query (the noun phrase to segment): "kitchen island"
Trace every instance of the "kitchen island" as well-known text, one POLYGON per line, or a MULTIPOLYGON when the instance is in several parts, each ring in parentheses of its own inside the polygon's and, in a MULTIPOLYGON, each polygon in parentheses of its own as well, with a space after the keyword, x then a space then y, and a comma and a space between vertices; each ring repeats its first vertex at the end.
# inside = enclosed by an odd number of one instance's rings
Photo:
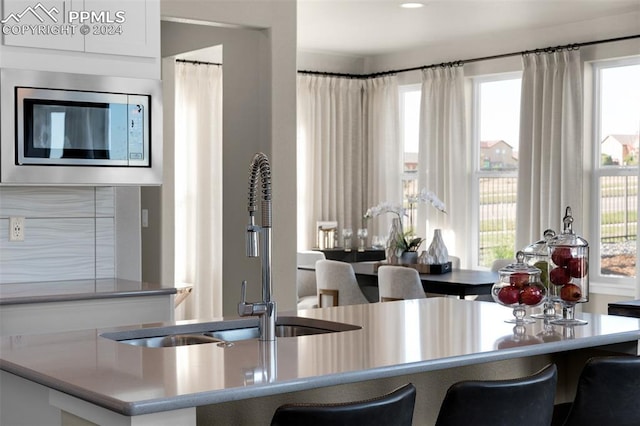
MULTIPOLYGON (((0 343, 0 366, 3 380, 16 381, 18 390, 36 386, 41 394, 46 393, 51 410, 61 410, 63 422, 71 415, 75 422, 80 418, 99 424, 181 424, 268 424, 275 407, 286 401, 332 401, 371 396, 389 391, 397 385, 411 381, 418 387, 414 424, 431 424, 448 385, 464 378, 503 378, 532 373, 549 362, 555 362, 560 370, 559 400, 570 397, 574 380, 587 356, 604 351, 617 351, 637 356, 640 336, 640 319, 612 316, 580 314, 589 324, 575 327, 552 326, 539 321, 515 332, 513 324, 505 323, 512 311, 493 303, 440 298, 429 299, 347 306, 299 311, 297 315, 359 326, 356 330, 297 337, 278 338, 276 342, 268 343, 253 339, 237 341, 230 345, 214 343, 162 348, 132 346, 104 337, 113 332, 132 331, 169 325, 158 324, 40 335, 3 337, 0 343)), ((179 327, 200 327, 205 321, 180 322, 179 327)), ((249 317, 238 321, 256 321, 249 317)))

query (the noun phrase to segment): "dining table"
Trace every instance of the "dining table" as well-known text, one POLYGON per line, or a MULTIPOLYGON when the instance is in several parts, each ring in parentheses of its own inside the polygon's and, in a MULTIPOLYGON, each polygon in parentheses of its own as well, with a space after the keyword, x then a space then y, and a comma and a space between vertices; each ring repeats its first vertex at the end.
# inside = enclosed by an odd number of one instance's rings
MULTIPOLYGON (((481 296, 490 295, 493 284, 498 280, 499 276, 497 272, 486 270, 464 269, 453 269, 451 271, 439 274, 429 273, 420 273, 419 275, 425 293, 458 296, 461 300, 471 295, 481 296)), ((364 262, 356 262, 350 263, 353 268, 357 280, 360 287, 364 289, 377 288, 378 284, 377 279, 377 267, 385 263, 370 261, 364 262)), ((372 301, 378 301, 372 291, 363 291, 366 297, 372 301)), ((298 268, 301 269, 315 269, 312 265, 298 268)))

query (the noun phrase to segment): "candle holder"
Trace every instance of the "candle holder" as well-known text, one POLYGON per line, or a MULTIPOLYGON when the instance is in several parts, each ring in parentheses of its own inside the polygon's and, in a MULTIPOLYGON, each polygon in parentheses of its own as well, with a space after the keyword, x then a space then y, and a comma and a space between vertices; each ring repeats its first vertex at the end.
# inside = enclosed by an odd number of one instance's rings
POLYGON ((352 240, 353 232, 351 228, 344 228, 342 231, 343 243, 343 247, 345 251, 351 251, 352 247, 352 240))
POLYGON ((368 234, 368 230, 365 228, 361 228, 357 230, 358 241, 359 239, 358 247, 358 251, 362 252, 365 251, 368 234))

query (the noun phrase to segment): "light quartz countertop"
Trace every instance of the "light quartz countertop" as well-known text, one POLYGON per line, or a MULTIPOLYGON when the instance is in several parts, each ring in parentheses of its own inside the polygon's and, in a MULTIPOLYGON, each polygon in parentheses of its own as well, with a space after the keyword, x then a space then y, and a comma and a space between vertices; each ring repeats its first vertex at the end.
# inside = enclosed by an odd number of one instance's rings
MULTIPOLYGON (((126 345, 101 336, 105 332, 137 332, 143 328, 166 327, 171 324, 155 324, 104 330, 90 330, 55 334, 5 337, 0 340, 0 369, 125 415, 131 416, 232 401, 381 378, 385 378, 494 361, 630 342, 637 346, 640 336, 640 319, 616 316, 577 314, 589 323, 583 326, 567 327, 546 325, 540 320, 526 327, 524 336, 514 337, 514 325, 503 321, 513 316, 511 310, 494 303, 442 298, 425 299, 298 311, 298 315, 361 326, 358 330, 279 339, 272 343, 261 342, 256 339, 237 341, 231 347, 214 343, 168 348, 151 348, 126 345)), ((207 321, 190 321, 177 324, 184 329, 207 329, 207 321)), ((235 319, 256 325, 257 318, 235 319)))
POLYGON ((72 280, 37 282, 10 283, 0 284, 0 305, 24 304, 29 303, 40 303, 126 297, 176 294, 178 289, 174 287, 164 287, 158 284, 118 279, 92 279, 90 280, 72 280))

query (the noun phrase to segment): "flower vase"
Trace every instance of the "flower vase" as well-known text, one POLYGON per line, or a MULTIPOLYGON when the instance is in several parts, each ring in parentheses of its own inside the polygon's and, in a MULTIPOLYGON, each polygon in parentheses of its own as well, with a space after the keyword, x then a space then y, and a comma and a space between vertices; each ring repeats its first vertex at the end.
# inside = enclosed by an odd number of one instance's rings
POLYGON ((433 239, 427 251, 427 255, 429 260, 431 264, 444 264, 448 262, 448 250, 445 244, 441 234, 441 229, 434 229, 434 234, 433 239))
POLYGON ((398 242, 403 240, 403 236, 402 225, 399 218, 393 218, 391 224, 385 250, 387 262, 391 264, 395 264, 399 263, 399 258, 401 257, 403 249, 399 247, 398 242))

